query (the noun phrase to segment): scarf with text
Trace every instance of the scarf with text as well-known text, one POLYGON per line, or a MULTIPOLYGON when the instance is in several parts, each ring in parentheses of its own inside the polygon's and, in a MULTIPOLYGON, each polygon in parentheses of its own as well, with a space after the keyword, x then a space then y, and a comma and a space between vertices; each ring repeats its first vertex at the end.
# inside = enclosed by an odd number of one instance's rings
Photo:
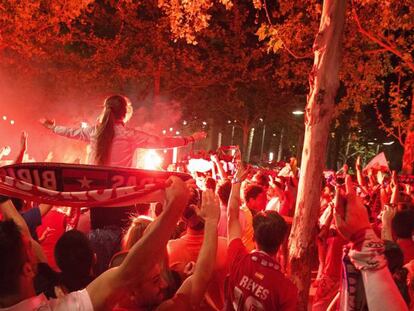
POLYGON ((157 190, 165 188, 167 179, 171 176, 176 176, 185 181, 192 177, 183 173, 112 167, 105 167, 85 165, 54 163, 23 163, 5 166, 0 168, 0 194, 11 197, 16 197, 24 200, 60 206, 81 207, 109 207, 133 205, 140 198, 157 190))

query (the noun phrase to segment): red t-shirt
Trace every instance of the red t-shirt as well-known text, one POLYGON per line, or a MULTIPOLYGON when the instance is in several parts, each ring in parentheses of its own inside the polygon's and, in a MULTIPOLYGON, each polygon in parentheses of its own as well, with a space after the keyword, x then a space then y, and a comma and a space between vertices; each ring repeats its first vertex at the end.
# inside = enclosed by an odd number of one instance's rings
POLYGON ((412 260, 414 259, 414 242, 410 239, 397 239, 397 243, 401 249, 403 253, 404 259, 404 264, 406 264, 412 260))
POLYGON ((227 287, 226 289, 228 301, 226 310, 249 310, 253 311, 266 310, 296 310, 297 300, 297 289, 293 283, 288 279, 284 275, 280 270, 279 264, 265 252, 255 250, 249 254, 240 239, 233 239, 229 245, 228 250, 228 260, 230 271, 227 287))

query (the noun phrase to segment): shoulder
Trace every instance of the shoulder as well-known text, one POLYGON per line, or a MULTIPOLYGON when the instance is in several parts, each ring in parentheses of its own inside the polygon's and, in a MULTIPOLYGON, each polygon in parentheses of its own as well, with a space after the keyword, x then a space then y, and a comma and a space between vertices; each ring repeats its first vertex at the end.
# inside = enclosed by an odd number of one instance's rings
POLYGON ((242 260, 244 256, 248 255, 248 252, 241 239, 242 238, 237 238, 232 240, 229 244, 227 249, 227 253, 228 263, 232 266, 233 266, 242 260))
POLYGON ((89 295, 86 289, 83 290, 72 292, 68 294, 61 298, 49 300, 49 303, 51 307, 51 310, 56 311, 72 310, 75 311, 94 311, 93 306, 89 295))

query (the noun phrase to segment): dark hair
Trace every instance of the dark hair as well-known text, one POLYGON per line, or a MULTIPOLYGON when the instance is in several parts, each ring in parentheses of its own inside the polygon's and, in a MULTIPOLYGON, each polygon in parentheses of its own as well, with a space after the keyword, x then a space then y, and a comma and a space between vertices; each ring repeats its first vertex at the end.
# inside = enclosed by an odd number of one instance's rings
POLYGON ((267 174, 261 171, 259 171, 254 175, 254 179, 255 179, 257 184, 264 187, 269 187, 269 178, 267 174))
POLYGON ((194 230, 199 231, 203 230, 204 228, 204 221, 199 217, 197 215, 192 205, 200 206, 201 202, 201 197, 202 193, 199 189, 191 188, 190 189, 190 196, 189 201, 186 207, 183 212, 182 216, 182 220, 187 224, 187 226, 194 230))
POLYGON ((246 203, 248 203, 250 199, 256 199, 264 190, 263 186, 252 184, 248 186, 247 186, 244 192, 244 198, 246 203))
POLYGON ((398 244, 392 241, 386 240, 384 240, 384 247, 385 245, 384 255, 386 256, 388 267, 391 273, 393 273, 398 269, 402 268, 404 263, 404 256, 402 251, 398 244))
POLYGON ((254 238, 260 250, 264 251, 269 254, 275 254, 285 238, 287 231, 288 227, 284 219, 275 211, 263 211, 256 214, 253 219, 254 238))
POLYGON ((28 260, 28 256, 25 243, 22 235, 17 225, 12 220, 0 221, 0 296, 2 297, 15 294, 19 292, 19 279, 23 266, 28 260))
POLYGON ((103 112, 101 118, 100 123, 97 127, 96 134, 96 145, 95 164, 100 165, 108 165, 110 152, 111 152, 112 141, 114 136, 114 127, 115 121, 120 121, 124 119, 127 113, 128 101, 126 97, 119 95, 114 95, 109 97, 105 100, 103 112))
POLYGON ((214 192, 216 189, 216 184, 217 184, 215 180, 211 177, 207 177, 205 183, 206 188, 209 189, 213 190, 214 192))
POLYGON ((408 209, 406 210, 398 211, 392 220, 392 228, 398 238, 411 238, 413 229, 414 227, 414 210, 408 209))
POLYGON ((71 291, 81 289, 89 283, 90 279, 90 273, 93 263, 94 257, 94 253, 88 239, 85 234, 77 230, 71 230, 64 233, 57 242, 55 248, 54 253, 56 262, 62 273, 62 283, 71 291))
POLYGON ((217 193, 219 197, 220 201, 223 205, 227 206, 228 204, 229 199, 231 190, 231 184, 230 180, 226 180, 223 182, 218 184, 217 193))
POLYGON ((11 200, 17 211, 19 211, 19 212, 23 210, 25 204, 24 200, 17 198, 13 197, 12 199, 11 197, 11 200))

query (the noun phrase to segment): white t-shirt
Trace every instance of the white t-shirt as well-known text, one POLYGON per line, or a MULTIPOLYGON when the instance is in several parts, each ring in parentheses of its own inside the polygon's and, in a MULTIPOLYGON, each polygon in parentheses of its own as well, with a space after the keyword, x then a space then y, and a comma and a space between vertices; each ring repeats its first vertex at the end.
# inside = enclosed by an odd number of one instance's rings
POLYGON ((83 290, 72 292, 68 294, 61 298, 48 300, 47 299, 44 294, 41 294, 22 301, 16 305, 6 308, 0 308, 0 311, 94 311, 93 306, 88 293, 86 289, 83 290))
MULTIPOLYGON (((109 166, 128 167, 132 167, 135 149, 140 148, 145 148, 160 149, 178 147, 183 146, 186 142, 180 137, 169 137, 169 141, 165 142, 163 138, 138 130, 126 127, 123 123, 118 123, 114 125, 114 135, 109 160, 109 166)), ((89 143, 91 147, 91 153, 89 156, 89 164, 94 164, 93 159, 95 158, 96 146, 96 126, 84 128, 71 128, 63 126, 54 126, 52 129, 56 134, 70 138, 84 141, 89 143)))

